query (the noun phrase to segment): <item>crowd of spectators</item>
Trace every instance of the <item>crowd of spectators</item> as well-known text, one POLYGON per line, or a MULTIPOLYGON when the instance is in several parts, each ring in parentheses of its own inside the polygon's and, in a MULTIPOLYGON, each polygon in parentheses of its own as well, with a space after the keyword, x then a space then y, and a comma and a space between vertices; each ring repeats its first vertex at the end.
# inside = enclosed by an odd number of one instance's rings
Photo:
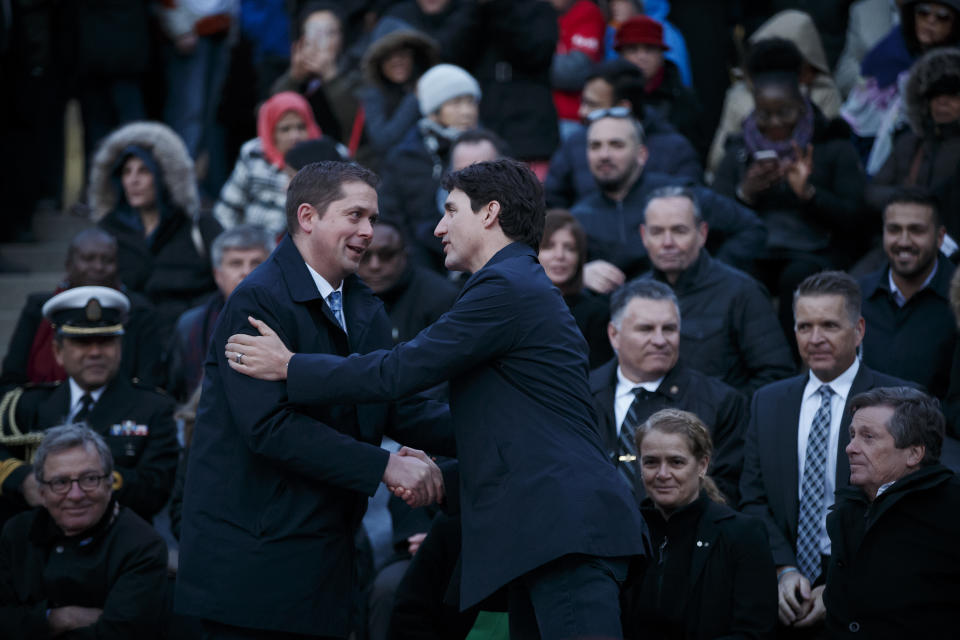
MULTIPOLYGON (((654 562, 622 592, 623 628, 627 638, 804 637, 953 637, 960 592, 959 522, 960 390, 960 2, 953 0, 346 0, 88 0, 69 2, 0 2, 0 71, 10 92, 0 107, 0 172, 6 185, 0 240, 30 242, 32 214, 63 200, 65 103, 76 98, 82 113, 85 189, 70 213, 91 221, 69 244, 60 285, 28 296, 3 359, 0 391, 0 636, 35 639, 91 627, 96 638, 203 637, 193 620, 173 613, 172 594, 192 423, 214 326, 232 290, 271 255, 288 228, 287 186, 301 167, 320 160, 354 161, 378 173, 379 218, 357 274, 386 307, 394 343, 409 341, 451 308, 467 275, 443 269, 443 246, 433 231, 444 210, 444 176, 472 164, 511 156, 528 164, 542 181, 548 212, 537 258, 580 328, 589 350, 590 394, 605 452, 634 493, 652 537, 654 562)), ((504 637, 479 611, 498 609, 496 600, 459 612, 446 587, 456 576, 461 534, 457 515, 375 499, 357 535, 357 579, 348 616, 354 639, 504 637)), ((426 394, 442 403, 449 390, 441 384, 426 394)))

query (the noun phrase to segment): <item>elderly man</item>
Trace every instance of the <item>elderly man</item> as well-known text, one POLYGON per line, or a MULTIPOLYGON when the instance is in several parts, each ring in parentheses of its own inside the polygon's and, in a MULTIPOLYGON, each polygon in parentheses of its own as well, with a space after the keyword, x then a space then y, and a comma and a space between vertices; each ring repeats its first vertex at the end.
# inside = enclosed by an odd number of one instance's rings
POLYGON ((826 529, 826 514, 833 502, 834 490, 848 485, 850 470, 842 449, 849 443, 849 398, 879 386, 899 386, 907 383, 869 369, 857 358, 857 348, 862 341, 866 325, 860 313, 860 288, 848 274, 827 271, 805 278, 794 294, 795 332, 801 357, 810 372, 764 386, 754 394, 744 451, 744 464, 740 482, 741 510, 766 521, 772 552, 778 571, 780 622, 802 633, 815 633, 822 619, 822 610, 817 610, 811 587, 820 576, 832 549, 826 529))
POLYGON ((856 396, 851 402, 850 441, 846 448, 851 471, 849 487, 837 491, 835 508, 828 517, 827 525, 833 547, 823 599, 826 609, 826 626, 832 637, 859 636, 879 640, 956 637, 956 613, 960 606, 960 590, 956 584, 960 575, 960 556, 956 544, 960 536, 960 479, 939 462, 946 423, 934 399, 912 388, 879 388, 856 396))
POLYGON ((167 552, 165 544, 151 526, 114 499, 112 488, 113 457, 108 446, 98 434, 82 425, 65 425, 49 429, 37 451, 32 475, 37 483, 41 508, 17 515, 6 524, 0 537, 0 636, 8 640, 26 640, 59 636, 123 640, 160 637, 166 576, 167 552))
POLYGON ((607 451, 625 479, 639 498, 645 495, 635 459, 634 430, 651 415, 663 408, 677 408, 695 413, 710 428, 714 442, 715 455, 711 463, 711 473, 720 488, 732 501, 736 502, 740 469, 742 465, 742 444, 748 416, 746 398, 722 381, 680 364, 683 328, 678 300, 667 285, 650 279, 638 279, 630 282, 613 294, 611 302, 611 320, 607 328, 617 358, 593 371, 590 378, 591 391, 599 418, 600 433, 607 451))
POLYGON ((166 390, 180 402, 184 402, 197 387, 202 375, 203 359, 218 316, 225 302, 237 285, 269 256, 275 245, 272 235, 259 226, 242 224, 222 232, 211 245, 211 260, 214 277, 218 290, 207 302, 183 313, 177 321, 167 356, 167 379, 166 390))
POLYGON ((151 519, 166 503, 172 488, 179 449, 173 417, 174 403, 164 394, 129 381, 121 372, 123 323, 129 308, 128 299, 120 291, 105 287, 76 287, 54 296, 43 306, 43 314, 55 327, 53 351, 56 362, 67 372, 66 382, 24 387, 9 392, 3 399, 4 410, 0 416, 0 511, 12 512, 40 504, 39 489, 23 446, 25 434, 38 433, 51 426, 68 422, 84 422, 102 436, 110 446, 117 467, 113 471, 113 485, 117 500, 145 519, 151 519))
POLYGON ((654 268, 645 275, 670 285, 678 299, 684 321, 680 334, 684 363, 708 375, 719 378, 748 396, 760 386, 790 376, 796 368, 765 288, 747 274, 713 259, 704 247, 709 233, 693 191, 686 187, 662 187, 651 192, 644 214, 641 236, 654 268))
MULTIPOLYGON (((581 222, 588 237, 588 262, 584 269, 584 283, 588 288, 601 293, 608 293, 624 283, 626 279, 638 275, 649 267, 648 258, 639 236, 646 199, 653 189, 663 186, 691 186, 692 180, 644 171, 649 153, 644 144, 644 129, 626 108, 593 112, 587 134, 587 152, 590 169, 600 188, 598 192, 587 196, 575 204, 571 211, 581 222)), ((762 222, 752 211, 703 187, 692 186, 701 205, 704 216, 713 230, 713 248, 719 260, 747 269, 765 245, 766 233, 762 222)))

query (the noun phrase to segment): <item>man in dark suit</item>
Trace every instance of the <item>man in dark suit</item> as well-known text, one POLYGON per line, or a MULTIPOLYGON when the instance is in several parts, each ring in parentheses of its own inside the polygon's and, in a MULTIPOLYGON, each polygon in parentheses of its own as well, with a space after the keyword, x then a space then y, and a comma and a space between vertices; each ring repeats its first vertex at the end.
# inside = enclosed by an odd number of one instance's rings
POLYGON ((124 294, 110 287, 84 286, 69 289, 51 298, 43 307, 43 314, 54 326, 53 356, 68 376, 65 382, 23 387, 12 390, 2 399, 0 415, 0 509, 6 516, 39 503, 38 488, 31 464, 30 445, 38 443, 45 429, 67 423, 85 423, 107 441, 114 459, 113 488, 118 501, 148 521, 164 507, 172 489, 179 448, 173 416, 174 402, 164 394, 132 383, 121 372, 123 324, 131 304, 124 294))
POLYGON ((447 409, 418 402, 358 406, 343 398, 305 408, 288 395, 285 383, 260 381, 234 372, 225 363, 222 350, 229 334, 252 330, 249 317, 265 318, 290 346, 307 351, 345 355, 391 346, 390 323, 382 304, 354 274, 371 239, 377 212, 376 175, 358 165, 336 162, 307 164, 290 182, 287 201, 288 234, 268 260, 238 285, 221 312, 205 365, 204 379, 186 476, 180 558, 175 605, 178 611, 201 619, 207 638, 345 638, 349 633, 354 590, 354 538, 368 500, 380 483, 411 488, 421 500, 439 499, 443 487, 438 468, 424 455, 394 455, 379 447, 385 428, 401 443, 417 434, 438 453, 455 454, 447 409))
POLYGON ((682 325, 677 298, 666 284, 648 279, 630 281, 614 293, 611 302, 611 320, 608 327, 610 341, 617 357, 593 371, 590 378, 591 391, 599 417, 600 434, 608 454, 639 498, 645 495, 633 445, 634 432, 650 415, 663 408, 679 408, 696 414, 710 429, 714 445, 710 472, 720 489, 732 502, 736 503, 740 470, 742 466, 742 444, 748 416, 747 398, 721 381, 679 364, 682 325))
MULTIPOLYGON (((450 379, 450 402, 459 453, 462 554, 461 608, 473 606, 507 585, 512 638, 621 637, 618 597, 630 557, 645 554, 645 527, 635 500, 606 457, 597 430, 588 387, 588 347, 560 295, 536 260, 536 250, 544 225, 543 191, 535 175, 525 166, 507 159, 475 164, 449 175, 444 185, 450 193, 435 233, 442 241, 447 269, 472 272, 452 309, 412 340, 393 349, 345 359, 329 355, 291 354, 270 331, 264 337, 233 336, 226 347, 228 356, 243 352, 242 362, 230 364, 239 371, 275 379, 288 373, 286 387, 291 402, 314 405, 335 398, 352 402, 367 402, 400 397, 450 379)), ((295 351, 310 351, 302 345, 288 344, 295 351)))
POLYGON ((851 397, 875 387, 909 384, 870 369, 859 361, 856 353, 865 333, 865 322, 860 314, 861 292, 855 280, 841 272, 824 272, 807 277, 798 287, 794 295, 795 332, 800 354, 810 373, 776 382, 761 388, 754 394, 744 452, 744 466, 740 481, 741 509, 766 521, 778 578, 780 621, 800 633, 821 627, 824 611, 818 597, 823 585, 812 588, 822 573, 831 549, 826 529, 826 513, 834 501, 835 490, 849 485, 850 469, 844 450, 849 441, 850 415, 846 405, 851 397))

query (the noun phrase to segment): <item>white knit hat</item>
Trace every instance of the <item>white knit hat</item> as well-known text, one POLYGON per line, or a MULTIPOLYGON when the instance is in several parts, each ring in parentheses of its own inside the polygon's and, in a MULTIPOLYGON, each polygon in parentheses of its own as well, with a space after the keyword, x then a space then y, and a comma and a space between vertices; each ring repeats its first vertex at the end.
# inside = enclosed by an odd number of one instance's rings
POLYGON ((480 88, 476 80, 466 71, 458 66, 447 64, 439 64, 432 67, 421 76, 417 84, 417 93, 420 109, 422 115, 430 115, 439 109, 447 101, 465 95, 471 95, 479 101, 481 94, 480 88))

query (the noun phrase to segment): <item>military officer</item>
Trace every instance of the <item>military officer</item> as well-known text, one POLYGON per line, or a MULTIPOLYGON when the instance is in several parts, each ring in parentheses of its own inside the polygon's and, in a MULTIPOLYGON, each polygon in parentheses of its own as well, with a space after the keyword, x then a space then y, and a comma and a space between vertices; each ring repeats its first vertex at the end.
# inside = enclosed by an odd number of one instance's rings
POLYGON ((51 298, 43 307, 43 315, 55 326, 54 357, 67 374, 65 382, 21 387, 8 392, 0 402, 0 521, 27 507, 40 504, 40 493, 31 465, 31 443, 38 443, 45 429, 67 423, 85 423, 105 439, 116 462, 112 477, 113 491, 119 502, 148 520, 164 506, 171 492, 179 448, 173 416, 174 402, 160 392, 144 388, 119 374, 122 348, 123 323, 131 304, 126 296, 115 289, 97 286, 71 288, 51 298))

